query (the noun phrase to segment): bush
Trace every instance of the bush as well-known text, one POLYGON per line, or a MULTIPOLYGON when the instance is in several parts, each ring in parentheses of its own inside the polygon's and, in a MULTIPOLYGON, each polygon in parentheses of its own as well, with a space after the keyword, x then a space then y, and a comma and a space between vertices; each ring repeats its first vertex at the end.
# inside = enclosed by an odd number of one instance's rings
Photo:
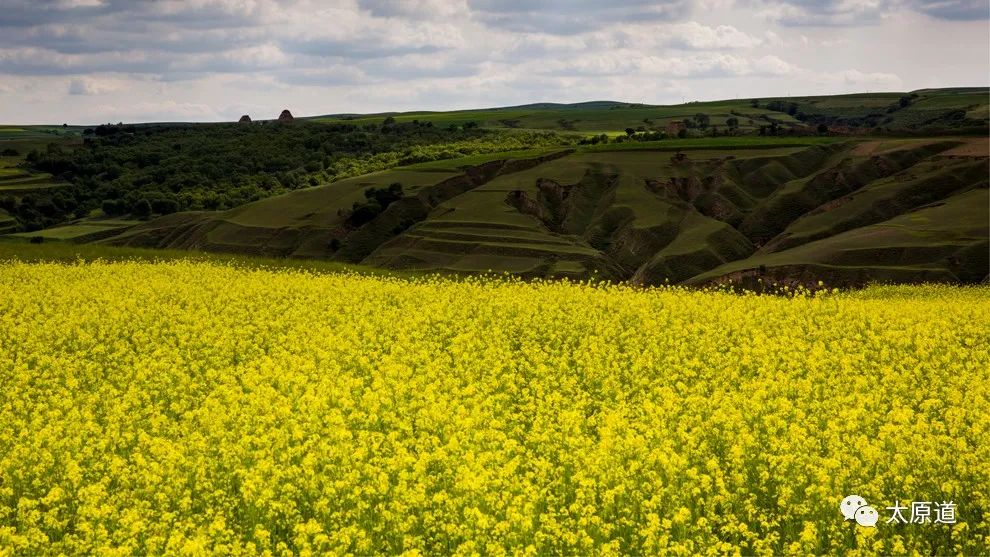
POLYGON ((384 209, 393 202, 399 199, 403 196, 403 186, 399 183, 392 183, 386 188, 370 188, 364 191, 365 199, 374 200, 384 209))
POLYGON ((146 199, 143 198, 135 202, 131 209, 133 215, 139 218, 145 218, 151 215, 152 211, 152 207, 150 202, 146 199))
POLYGON ((15 197, 7 195, 0 199, 0 208, 8 212, 14 212, 17 207, 17 202, 15 197))
POLYGON ((351 214, 348 220, 350 224, 356 227, 362 226, 377 217, 382 212, 382 208, 376 201, 370 201, 366 203, 355 203, 351 214))
POLYGON ((109 199, 103 201, 101 205, 101 209, 104 214, 108 216, 120 216, 126 214, 128 211, 128 207, 125 201, 116 199, 109 199))
POLYGON ((179 203, 173 199, 162 198, 158 199, 151 200, 151 209, 153 213, 162 215, 174 213, 179 211, 179 203))

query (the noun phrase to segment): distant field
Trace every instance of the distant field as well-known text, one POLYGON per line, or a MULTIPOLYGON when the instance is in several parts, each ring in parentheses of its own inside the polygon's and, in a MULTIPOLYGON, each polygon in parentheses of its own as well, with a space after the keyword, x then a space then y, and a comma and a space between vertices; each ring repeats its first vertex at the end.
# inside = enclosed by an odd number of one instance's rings
POLYGON ((81 134, 84 128, 80 126, 71 126, 63 128, 62 126, 0 126, 0 149, 4 149, 5 141, 10 140, 24 141, 22 140, 57 140, 61 138, 78 138, 81 134))

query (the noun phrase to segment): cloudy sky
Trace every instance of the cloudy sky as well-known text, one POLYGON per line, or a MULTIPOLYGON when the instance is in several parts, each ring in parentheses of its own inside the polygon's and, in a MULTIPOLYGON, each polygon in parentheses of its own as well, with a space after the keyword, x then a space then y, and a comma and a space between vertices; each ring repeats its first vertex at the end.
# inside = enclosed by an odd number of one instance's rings
POLYGON ((663 104, 737 97, 818 94, 956 86, 984 86, 990 83, 990 33, 987 0, 201 0, 0 0, 0 123, 95 123, 111 121, 214 121, 235 119, 246 112, 255 118, 273 118, 285 107, 297 115, 425 109, 440 110, 510 105, 544 101, 571 102, 602 99, 663 104))

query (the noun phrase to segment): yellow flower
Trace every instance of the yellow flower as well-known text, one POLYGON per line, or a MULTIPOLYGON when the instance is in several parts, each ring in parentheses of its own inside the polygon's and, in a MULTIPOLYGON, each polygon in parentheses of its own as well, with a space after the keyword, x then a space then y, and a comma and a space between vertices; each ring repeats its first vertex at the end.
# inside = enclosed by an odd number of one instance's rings
POLYGON ((937 553, 984 554, 990 534, 990 494, 985 488, 990 430, 990 287, 873 287, 857 292, 799 291, 783 298, 725 292, 488 278, 399 280, 395 278, 269 270, 193 262, 129 263, 0 264, 0 554, 462 555, 495 554, 527 555, 937 553), (899 499, 956 501, 959 524, 867 529, 843 521, 837 502, 855 492, 880 510, 899 499))

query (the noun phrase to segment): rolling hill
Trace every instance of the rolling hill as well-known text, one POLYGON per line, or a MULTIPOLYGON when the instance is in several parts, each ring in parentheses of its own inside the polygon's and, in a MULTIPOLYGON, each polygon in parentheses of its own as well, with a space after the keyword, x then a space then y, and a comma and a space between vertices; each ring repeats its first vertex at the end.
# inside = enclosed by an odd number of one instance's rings
POLYGON ((913 282, 920 281, 978 282, 987 276, 989 235, 988 148, 986 139, 939 138, 824 142, 805 144, 763 143, 704 146, 688 150, 662 150, 655 146, 567 149, 459 165, 457 161, 419 165, 372 174, 270 198, 223 212, 178 213, 147 222, 100 242, 124 246, 193 249, 264 256, 318 258, 385 268, 463 273, 506 272, 529 277, 607 278, 643 284, 773 280, 798 283, 861 284, 871 281, 913 282), (404 195, 369 221, 356 226, 351 216, 367 190, 401 183, 404 195))
POLYGON ((457 126, 472 122, 487 128, 529 129, 553 130, 563 133, 620 133, 629 128, 639 131, 663 131, 671 121, 690 121, 700 114, 708 115, 710 125, 727 129, 733 117, 740 133, 753 132, 775 123, 789 131, 813 130, 819 125, 826 125, 844 133, 862 133, 879 131, 922 134, 985 130, 990 116, 990 91, 986 88, 951 88, 914 91, 802 97, 775 97, 698 102, 675 105, 654 105, 608 101, 596 101, 570 104, 542 103, 510 107, 444 112, 426 112, 386 113, 367 115, 344 114, 313 117, 316 121, 379 125, 389 116, 398 122, 420 121, 445 126, 457 126))
POLYGON ((758 287, 762 281, 847 285, 871 282, 976 282, 987 279, 990 229, 988 211, 990 92, 986 87, 833 96, 748 99, 661 106, 605 101, 572 104, 544 103, 480 110, 321 116, 281 125, 214 124, 78 130, 55 127, 7 128, 0 146, 15 146, 20 155, 4 157, 0 171, 0 233, 12 238, 189 250, 328 261, 383 269, 454 273, 505 272, 527 277, 603 278, 644 284, 741 282, 758 287), (40 232, 25 225, 22 217, 70 211, 75 198, 75 218, 54 219, 40 232), (27 147, 46 151, 49 165, 35 168, 24 157, 27 147), (44 135, 61 138, 59 146, 45 147, 44 135), (141 215, 131 208, 150 195, 141 215))

